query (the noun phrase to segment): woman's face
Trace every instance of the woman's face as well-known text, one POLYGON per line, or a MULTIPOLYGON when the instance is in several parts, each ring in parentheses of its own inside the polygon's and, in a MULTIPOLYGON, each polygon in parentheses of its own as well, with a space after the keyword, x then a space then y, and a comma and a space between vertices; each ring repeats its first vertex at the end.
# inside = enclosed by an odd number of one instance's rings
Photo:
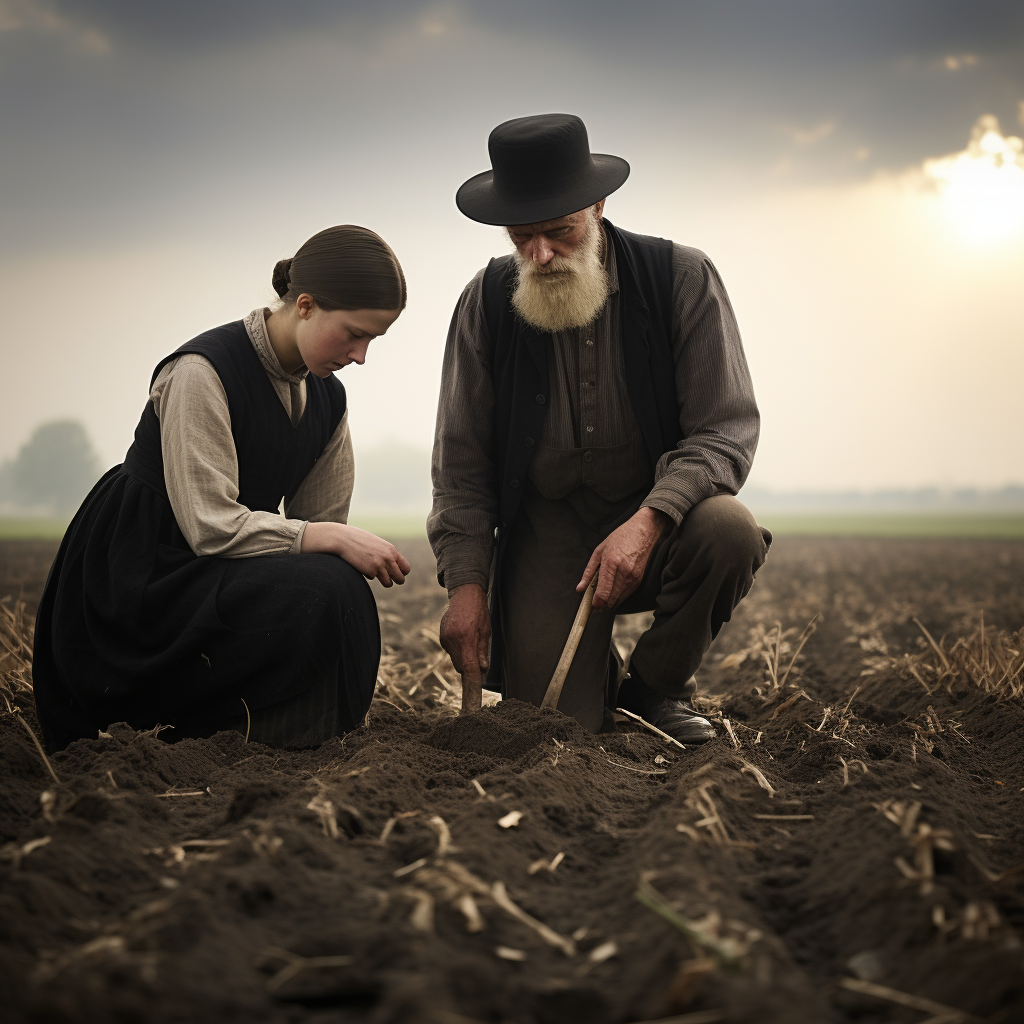
POLYGON ((384 335, 400 314, 401 310, 336 310, 326 311, 316 306, 303 310, 300 302, 300 317, 296 332, 296 343, 303 361, 310 372, 319 377, 327 377, 330 373, 352 363, 361 364, 365 361, 368 344, 376 337, 384 335))

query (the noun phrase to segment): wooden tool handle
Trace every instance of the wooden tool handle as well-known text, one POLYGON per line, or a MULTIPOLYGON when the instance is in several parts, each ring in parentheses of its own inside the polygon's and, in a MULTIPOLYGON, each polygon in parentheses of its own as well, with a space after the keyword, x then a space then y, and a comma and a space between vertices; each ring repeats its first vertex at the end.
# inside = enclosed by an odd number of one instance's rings
POLYGON ((541 708, 557 708, 563 685, 589 618, 597 582, 596 574, 584 593, 567 641, 541 704, 541 708))

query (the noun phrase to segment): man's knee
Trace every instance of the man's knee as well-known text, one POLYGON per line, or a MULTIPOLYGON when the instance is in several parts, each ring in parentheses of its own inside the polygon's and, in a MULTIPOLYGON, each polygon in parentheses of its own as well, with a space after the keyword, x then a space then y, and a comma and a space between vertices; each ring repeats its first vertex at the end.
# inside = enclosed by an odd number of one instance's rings
POLYGON ((716 564, 720 563, 753 573, 763 564, 772 539, 770 532, 758 526, 752 514, 738 499, 727 494, 705 499, 693 507, 684 519, 680 533, 686 549, 704 551, 716 564))

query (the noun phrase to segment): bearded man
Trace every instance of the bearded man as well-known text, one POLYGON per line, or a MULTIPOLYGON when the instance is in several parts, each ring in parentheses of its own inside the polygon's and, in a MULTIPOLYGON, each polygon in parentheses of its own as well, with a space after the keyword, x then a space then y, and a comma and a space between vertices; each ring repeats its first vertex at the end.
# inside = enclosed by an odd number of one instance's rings
POLYGON ((598 576, 592 611, 557 706, 593 732, 610 725, 609 707, 624 707, 686 744, 713 738, 713 726, 693 709, 694 675, 710 643, 749 588, 772 540, 734 496, 749 472, 759 432, 759 416, 735 318, 720 275, 701 251, 617 228, 603 217, 606 197, 625 182, 630 166, 619 157, 590 153, 586 127, 575 115, 551 114, 514 119, 496 127, 488 139, 492 169, 465 182, 455 198, 461 213, 480 223, 505 226, 515 252, 492 261, 465 287, 447 337, 432 464, 434 499, 427 529, 450 604, 441 622, 441 641, 463 677, 463 711, 480 708, 483 681, 504 695, 540 705, 588 583, 598 576), (654 624, 639 638, 625 676, 611 640, 615 614, 654 610, 654 624))

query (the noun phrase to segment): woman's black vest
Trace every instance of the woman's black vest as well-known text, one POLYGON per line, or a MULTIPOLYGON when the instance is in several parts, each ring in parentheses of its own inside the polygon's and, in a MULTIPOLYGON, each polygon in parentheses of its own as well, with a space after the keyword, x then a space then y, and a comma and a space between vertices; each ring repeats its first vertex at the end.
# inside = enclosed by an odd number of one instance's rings
MULTIPOLYGON (((607 219, 602 223, 614 251, 619 282, 622 350, 626 388, 650 458, 650 481, 653 486, 655 466, 662 455, 676 446, 681 437, 672 345, 672 241, 616 229, 607 219)), ((541 436, 549 394, 549 335, 539 333, 514 312, 510 299, 516 272, 512 255, 490 260, 483 280, 483 304, 492 350, 499 490, 500 532, 506 532, 515 518, 535 447, 541 436)))
MULTIPOLYGON (((166 362, 185 354, 200 354, 212 364, 224 387, 228 401, 233 439, 238 461, 239 503, 252 511, 278 512, 282 499, 290 500, 329 442, 345 412, 346 397, 343 385, 333 376, 323 378, 306 374, 306 405, 297 427, 292 423, 265 370, 241 320, 206 331, 161 360, 154 371, 150 386, 166 362)), ((159 421, 152 402, 147 402, 123 467, 155 491, 166 497, 159 421)))

